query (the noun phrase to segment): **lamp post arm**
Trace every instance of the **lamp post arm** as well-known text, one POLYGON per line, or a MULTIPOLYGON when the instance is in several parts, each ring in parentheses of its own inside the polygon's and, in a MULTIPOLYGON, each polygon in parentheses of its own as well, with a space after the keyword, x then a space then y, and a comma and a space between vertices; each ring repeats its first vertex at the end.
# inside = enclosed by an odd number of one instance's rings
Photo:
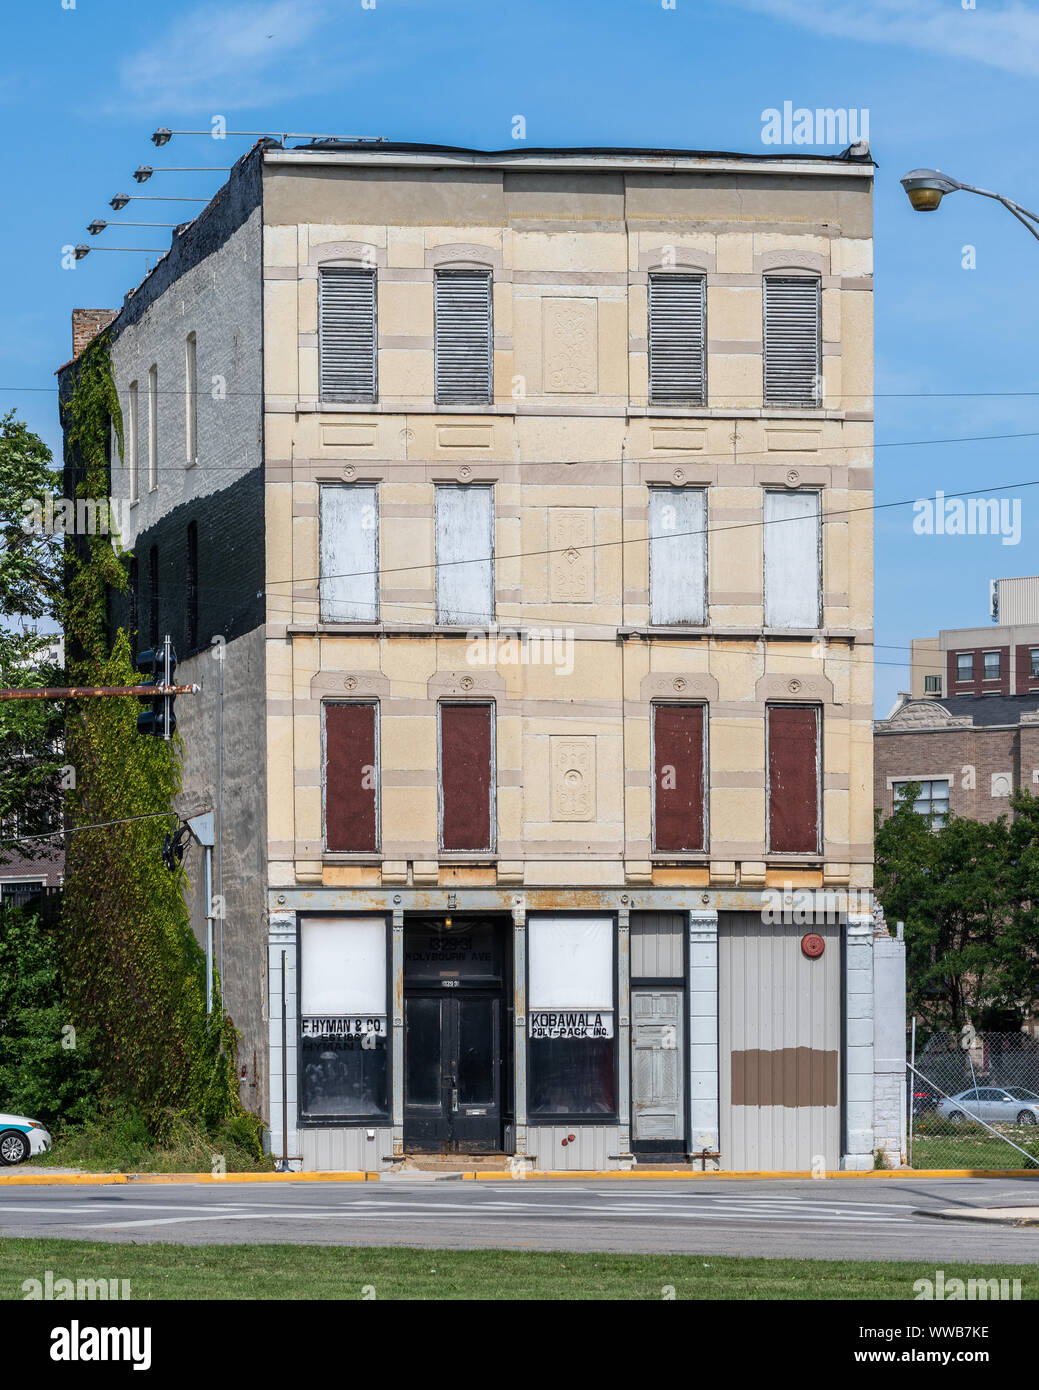
POLYGON ((960 190, 966 191, 998 201, 1005 207, 1039 240, 1039 231, 1032 223, 1039 224, 1039 214, 1034 213, 1012 200, 995 192, 962 183, 956 184, 960 190))

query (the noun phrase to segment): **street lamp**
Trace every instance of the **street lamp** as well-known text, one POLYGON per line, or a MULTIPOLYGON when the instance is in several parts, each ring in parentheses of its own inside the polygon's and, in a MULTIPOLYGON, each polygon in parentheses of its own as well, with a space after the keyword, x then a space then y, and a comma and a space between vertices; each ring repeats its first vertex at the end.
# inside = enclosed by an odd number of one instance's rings
POLYGON ((155 172, 230 172, 230 166, 169 166, 157 170, 145 165, 140 165, 133 173, 133 177, 137 183, 141 184, 147 181, 155 172))
POLYGON ((119 193, 110 200, 110 206, 117 211, 121 210, 127 206, 130 201, 173 201, 203 203, 210 201, 209 199, 197 197, 188 197, 165 195, 127 195, 123 193, 119 193))
POLYGON ((965 191, 996 200, 1005 206, 1039 241, 1039 215, 1030 211, 1014 201, 997 193, 966 184, 937 170, 920 168, 911 171, 900 180, 914 209, 922 213, 937 210, 944 195, 956 191, 965 191))

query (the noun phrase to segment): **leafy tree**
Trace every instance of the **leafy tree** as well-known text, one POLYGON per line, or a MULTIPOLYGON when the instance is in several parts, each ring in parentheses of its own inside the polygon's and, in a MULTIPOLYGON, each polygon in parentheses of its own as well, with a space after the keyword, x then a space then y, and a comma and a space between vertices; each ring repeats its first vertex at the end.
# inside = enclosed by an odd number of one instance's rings
MULTIPOLYGON (((38 687, 59 683, 57 665, 42 658, 51 639, 39 633, 38 625, 54 621, 60 595, 62 554, 55 537, 34 526, 31 503, 39 507, 45 497, 58 491, 60 480, 46 445, 10 412, 0 419, 0 685, 38 687)), ((56 821, 61 804, 56 775, 59 764, 60 705, 40 700, 0 701, 0 817, 9 821, 16 813, 21 834, 31 834, 56 821)), ((16 847, 26 855, 42 852, 44 842, 26 840, 16 847)), ((0 842, 0 862, 9 857, 0 842)))
POLYGON ((887 919, 905 921, 908 1006, 932 1030, 991 1025, 994 1019, 1021 1018, 1039 998, 1039 924, 1035 904, 1039 882, 1039 802, 1024 792, 1012 798, 1013 822, 1003 816, 987 824, 951 814, 946 824, 933 827, 912 807, 920 786, 906 785, 892 816, 878 821, 875 835, 876 889, 887 919))

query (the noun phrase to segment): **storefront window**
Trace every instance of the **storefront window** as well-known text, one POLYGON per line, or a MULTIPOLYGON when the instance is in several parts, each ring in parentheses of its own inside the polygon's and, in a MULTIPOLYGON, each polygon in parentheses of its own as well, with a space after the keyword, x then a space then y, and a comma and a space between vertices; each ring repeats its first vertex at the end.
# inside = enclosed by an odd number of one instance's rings
POLYGON ((383 918, 306 917, 301 928, 301 990, 299 1088, 300 1117, 303 1122, 388 1120, 389 1116, 386 925, 383 918))
POLYGON ((616 1113, 614 1013, 614 927, 610 917, 535 917, 529 921, 529 1026, 528 1113, 531 1118, 570 1117, 607 1117, 616 1113))

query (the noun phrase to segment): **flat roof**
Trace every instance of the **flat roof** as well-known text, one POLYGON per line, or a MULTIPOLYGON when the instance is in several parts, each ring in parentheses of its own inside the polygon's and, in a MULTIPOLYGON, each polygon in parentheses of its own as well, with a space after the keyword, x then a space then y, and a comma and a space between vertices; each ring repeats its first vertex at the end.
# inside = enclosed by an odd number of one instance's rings
POLYGON ((362 142, 326 140, 284 148, 273 143, 264 146, 263 162, 274 164, 319 164, 403 167, 474 167, 501 168, 518 165, 534 169, 597 169, 675 172, 803 172, 815 174, 871 177, 875 165, 866 145, 864 153, 851 153, 855 145, 837 154, 752 153, 663 148, 615 147, 513 147, 492 151, 453 146, 405 142, 374 141, 362 142))

